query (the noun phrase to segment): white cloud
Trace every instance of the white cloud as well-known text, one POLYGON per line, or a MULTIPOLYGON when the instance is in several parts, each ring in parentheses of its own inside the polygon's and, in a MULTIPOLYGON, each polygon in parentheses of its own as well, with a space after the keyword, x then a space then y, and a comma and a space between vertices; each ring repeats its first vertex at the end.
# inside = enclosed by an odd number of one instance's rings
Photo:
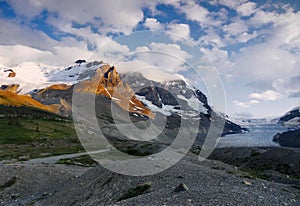
MULTIPOLYGON (((268 30, 253 31, 250 38, 248 33, 239 34, 235 40, 242 42, 243 38, 241 35, 245 35, 244 41, 259 36, 264 35, 264 40, 260 43, 248 45, 236 53, 232 53, 231 57, 228 60, 232 63, 230 64, 225 60, 219 64, 220 70, 226 74, 230 73, 233 74, 233 78, 240 82, 241 80, 245 83, 256 89, 265 90, 274 90, 286 96, 288 96, 300 90, 296 85, 295 81, 291 79, 296 76, 300 76, 300 72, 299 68, 300 64, 300 29, 300 12, 289 11, 285 13, 279 14, 272 13, 274 23, 268 30)), ((255 15, 260 12, 259 10, 255 15)), ((262 22, 266 22, 264 19, 262 22)))
POLYGON ((15 12, 19 15, 24 16, 22 17, 32 18, 37 15, 43 10, 44 6, 42 2, 42 1, 31 0, 27 1, 9 0, 8 1, 8 2, 13 8, 15 12))
POLYGON ((224 26, 223 29, 226 33, 227 32, 232 35, 237 35, 248 31, 248 29, 247 25, 243 22, 235 22, 224 26))
POLYGON ((296 96, 294 95, 300 92, 300 71, 299 73, 294 75, 293 77, 287 78, 280 78, 274 81, 272 85, 276 90, 286 94, 289 96, 296 96))
POLYGON ((199 42, 206 43, 204 44, 210 45, 212 44, 218 47, 218 48, 223 47, 227 46, 225 45, 227 44, 223 41, 225 40, 218 35, 220 34, 217 34, 215 30, 211 28, 208 28, 206 32, 207 34, 201 37, 200 36, 199 42))
POLYGON ((236 100, 233 101, 233 103, 237 109, 242 109, 249 108, 251 105, 258 104, 261 102, 259 101, 255 99, 256 100, 252 100, 244 102, 236 100))
POLYGON ((34 62, 38 62, 39 60, 43 61, 43 59, 55 56, 51 52, 47 51, 47 52, 36 49, 29 47, 21 45, 7 46, 1 45, 0 48, 0 59, 1 63, 5 66, 11 66, 19 64, 23 62, 30 62, 30 61, 34 62))
POLYGON ((270 42, 261 44, 247 48, 244 48, 240 53, 235 55, 231 60, 234 64, 233 71, 235 71, 236 77, 239 78, 242 76, 247 76, 249 80, 253 79, 256 81, 263 81, 267 83, 271 84, 274 80, 283 75, 290 75, 294 68, 294 57, 287 52, 282 50, 274 45, 270 42))
POLYGON ((147 18, 145 21, 144 26, 152 30, 162 30, 163 28, 163 27, 157 19, 153 18, 147 18))
POLYGON ((185 1, 183 5, 177 5, 179 6, 178 8, 181 12, 185 14, 186 18, 193 21, 196 21, 203 24, 204 23, 206 23, 208 19, 207 20, 207 15, 209 14, 208 10, 201 6, 196 3, 197 2, 191 1, 185 1))
POLYGON ((292 12, 288 12, 284 14, 280 15, 276 18, 275 26, 275 30, 274 37, 282 44, 287 44, 300 47, 300 10, 296 13, 292 12))
POLYGON ((0 23, 5 26, 0 28, 0 40, 1 50, 0 55, 1 63, 7 66, 14 64, 19 64, 23 61, 35 61, 39 63, 51 64, 64 66, 74 62, 77 58, 92 59, 103 60, 107 62, 113 62, 121 56, 123 56, 129 53, 128 47, 120 44, 105 35, 101 35, 92 31, 90 26, 82 28, 73 28, 71 24, 58 19, 50 19, 49 21, 56 22, 61 29, 61 32, 68 33, 75 37, 68 36, 64 37, 59 41, 52 39, 41 31, 32 29, 25 25, 19 25, 11 21, 0 19, 0 23), (88 45, 98 50, 92 52, 88 50, 88 45))
POLYGON ((255 31, 251 34, 250 34, 247 32, 241 33, 237 36, 235 40, 242 43, 245 43, 252 39, 256 38, 258 35, 259 34, 255 31))
POLYGON ((159 43, 152 42, 149 46, 150 49, 155 51, 159 51, 166 54, 170 54, 180 59, 185 59, 185 60, 191 57, 186 51, 182 50, 180 46, 177 44, 171 44, 159 43))
POLYGON ((236 100, 235 101, 234 99, 233 104, 238 108, 244 109, 249 107, 249 104, 236 100))
POLYGON ((58 66, 65 65, 73 63, 75 59, 82 58, 88 58, 93 54, 83 47, 86 46, 82 44, 75 47, 53 47, 54 52, 40 50, 26 46, 20 45, 6 46, 0 45, 0 62, 5 66, 11 66, 23 63, 24 62, 30 62, 41 63, 54 66, 58 66))
POLYGON ((48 0, 43 0, 39 2, 34 0, 26 1, 10 0, 9 3, 11 4, 18 15, 22 15, 28 18, 32 18, 38 15, 41 11, 46 10, 52 13, 54 13, 60 18, 67 22, 76 22, 80 24, 90 23, 100 23, 102 27, 100 33, 115 32, 123 32, 127 34, 131 32, 134 27, 144 18, 142 8, 147 6, 151 8, 158 2, 152 2, 136 0, 132 0, 125 3, 121 0, 108 1, 102 0, 95 1, 93 0, 87 0, 83 3, 80 1, 66 0, 62 1, 56 0, 46 1, 48 0))
POLYGON ((177 41, 181 41, 185 39, 186 40, 191 40, 190 33, 190 28, 188 24, 180 24, 172 23, 167 25, 167 30, 170 34, 170 36, 173 40, 177 41))
POLYGON ((172 73, 165 68, 163 68, 151 65, 148 63, 144 61, 139 59, 134 59, 136 60, 128 61, 121 61, 116 63, 115 65, 117 68, 118 72, 123 73, 134 72, 138 72, 142 74, 145 77, 152 80, 160 82, 171 80, 178 79, 178 76, 173 73, 172 73))
POLYGON ((211 61, 217 65, 219 65, 219 63, 225 64, 223 63, 226 62, 228 58, 228 52, 224 50, 220 49, 217 47, 212 47, 214 48, 210 49, 201 48, 201 50, 209 59, 211 61))
POLYGON ((255 27, 259 27, 265 24, 271 23, 276 21, 277 14, 274 12, 266 12, 262 10, 258 10, 254 15, 255 16, 251 17, 249 21, 248 21, 250 25, 255 27))
POLYGON ((249 1, 247 0, 218 0, 218 3, 226 6, 232 9, 236 8, 237 6, 244 2, 249 1))
POLYGON ((10 45, 21 44, 27 46, 33 47, 42 50, 49 49, 53 46, 57 46, 63 44, 63 43, 57 41, 52 39, 44 33, 36 29, 33 29, 25 25, 19 24, 16 22, 12 20, 6 19, 0 19, 0 44, 3 45, 10 45))
POLYGON ((118 71, 124 73, 137 71, 142 73, 146 77, 153 80, 158 81, 165 81, 175 79, 179 79, 175 72, 183 71, 187 69, 185 66, 185 61, 191 57, 191 55, 182 49, 179 45, 175 44, 171 44, 151 42, 148 46, 141 46, 136 48, 128 57, 123 59, 115 64, 118 68, 118 71))
POLYGON ((274 101, 279 99, 282 98, 282 94, 278 92, 272 90, 269 90, 265 91, 261 93, 251 93, 249 96, 249 97, 257 100, 268 101, 274 101))
POLYGON ((254 14, 256 10, 255 7, 256 9, 256 4, 253 2, 248 2, 244 3, 236 7, 236 11, 242 16, 249 16, 253 14, 253 12, 254 14))
POLYGON ((261 103, 257 100, 250 100, 249 103, 252 104, 258 104, 261 103))
POLYGON ((135 56, 137 57, 133 60, 139 60, 144 62, 151 66, 162 68, 167 71, 171 72, 171 73, 184 70, 187 68, 181 66, 186 62, 184 61, 191 57, 191 55, 186 52, 187 51, 182 50, 180 46, 176 44, 171 44, 159 43, 151 42, 148 47, 137 47, 135 51, 135 56))

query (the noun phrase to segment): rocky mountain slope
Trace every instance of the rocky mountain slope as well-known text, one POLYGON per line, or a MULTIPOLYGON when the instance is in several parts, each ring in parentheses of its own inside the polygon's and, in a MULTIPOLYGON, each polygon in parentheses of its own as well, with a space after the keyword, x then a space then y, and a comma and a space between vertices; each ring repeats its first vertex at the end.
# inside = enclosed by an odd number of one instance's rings
POLYGON ((296 107, 294 108, 282 116, 280 118, 278 122, 281 124, 285 125, 287 127, 296 127, 300 128, 300 107, 296 107))
POLYGON ((145 104, 154 112, 163 114, 163 115, 167 116, 167 125, 173 125, 180 121, 180 118, 191 118, 191 122, 200 120, 199 132, 198 136, 202 136, 206 134, 209 128, 213 116, 217 119, 224 119, 225 123, 223 135, 242 132, 244 129, 239 126, 228 119, 224 114, 216 112, 209 106, 207 98, 202 92, 191 85, 181 77, 181 79, 164 82, 156 82, 145 78, 139 73, 130 73, 122 75, 123 80, 128 82, 136 93, 137 98, 145 104))
POLYGON ((8 106, 33 106, 43 110, 51 111, 63 115, 71 115, 71 105, 74 86, 77 85, 77 92, 87 93, 105 96, 120 105, 120 107, 128 111, 133 112, 153 118, 154 117, 151 111, 147 108, 136 98, 129 85, 122 82, 115 68, 101 62, 96 62, 86 63, 77 61, 76 64, 63 69, 40 67, 34 66, 28 63, 24 65, 21 65, 13 70, 11 69, 0 69, 0 73, 2 72, 0 79, 2 84, 1 89, 3 95, 0 98, 0 102, 8 106), (15 101, 10 101, 10 104, 7 103, 7 96, 13 96, 21 101, 24 99, 25 105, 15 101), (7 75, 7 71, 14 71, 15 76, 7 75), (28 78, 28 73, 29 73, 37 79, 28 78), (24 72, 28 69, 27 73, 24 72))
POLYGON ((289 130, 285 132, 276 134, 273 139, 273 141, 278 143, 282 146, 287 147, 300 147, 300 107, 296 107, 291 110, 279 118, 279 119, 278 123, 283 125, 288 128, 289 128, 289 130))
POLYGON ((281 133, 279 133, 274 136, 273 141, 278 143, 282 146, 287 147, 296 147, 300 148, 300 129, 295 129, 297 130, 292 130, 281 133))
POLYGON ((211 124, 213 117, 216 122, 220 120, 224 121, 223 135, 242 132, 243 130, 240 126, 230 121, 222 114, 216 112, 209 106, 207 98, 202 92, 187 83, 184 79, 180 79, 166 82, 157 82, 147 79, 138 73, 131 73, 119 75, 116 68, 105 63, 96 61, 87 63, 83 60, 81 60, 63 69, 54 67, 48 67, 41 65, 34 65, 30 63, 26 63, 13 68, 4 68, 0 69, 1 92, 0 101, 7 106, 28 106, 58 113, 62 115, 70 116, 72 109, 72 102, 73 92, 79 93, 86 97, 90 95, 96 94, 96 111, 98 119, 103 123, 101 127, 107 135, 114 139, 123 139, 123 135, 110 123, 119 121, 124 123, 127 115, 125 111, 129 112, 130 116, 132 122, 140 122, 139 125, 145 127, 149 122, 153 120, 154 125, 159 126, 161 118, 166 120, 166 126, 161 134, 155 141, 168 144, 173 141, 178 133, 182 120, 191 119, 191 125, 199 122, 196 144, 200 145, 204 141, 211 124), (113 117, 111 113, 111 103, 117 106, 118 115, 113 117), (24 104, 14 101, 7 102, 7 96, 14 96, 12 99, 27 102, 24 104), (15 75, 10 75, 12 71, 15 75))
POLYGON ((56 113, 57 113, 58 110, 60 106, 55 104, 49 105, 45 105, 36 100, 32 99, 31 96, 27 95, 23 95, 17 94, 13 92, 4 90, 0 90, 0 105, 11 107, 11 106, 16 107, 20 107, 22 106, 35 108, 51 112, 56 113))

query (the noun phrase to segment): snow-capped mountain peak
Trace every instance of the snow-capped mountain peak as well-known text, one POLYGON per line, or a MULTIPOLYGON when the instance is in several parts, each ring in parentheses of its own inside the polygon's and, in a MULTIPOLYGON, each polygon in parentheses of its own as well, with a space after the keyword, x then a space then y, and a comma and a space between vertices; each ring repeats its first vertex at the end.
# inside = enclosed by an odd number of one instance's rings
POLYGON ((63 84, 72 85, 78 83, 79 81, 91 78, 94 74, 97 68, 98 68, 106 64, 101 61, 96 61, 88 63, 84 62, 80 63, 75 63, 66 67, 62 67, 52 66, 41 64, 37 64, 30 62, 26 62, 16 66, 8 67, 0 66, 0 79, 1 85, 19 84, 19 93, 24 94, 39 90, 45 88, 54 84, 63 84), (15 77, 9 77, 11 72, 15 73, 15 77))
POLYGON ((287 127, 298 127, 299 129, 300 125, 300 106, 299 106, 297 107, 296 107, 292 109, 288 112, 284 114, 284 115, 280 117, 279 122, 281 124, 282 124, 287 127))

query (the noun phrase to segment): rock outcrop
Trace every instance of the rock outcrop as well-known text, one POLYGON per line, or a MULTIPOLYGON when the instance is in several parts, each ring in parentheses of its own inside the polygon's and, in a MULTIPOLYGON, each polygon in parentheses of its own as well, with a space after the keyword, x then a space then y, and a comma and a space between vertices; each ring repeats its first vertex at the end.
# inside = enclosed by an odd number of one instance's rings
MULTIPOLYGON (((138 98, 140 100, 157 115, 165 116, 167 120, 165 132, 166 132, 168 137, 173 137, 180 126, 181 118, 186 118, 188 117, 192 119, 191 121, 196 121, 200 120, 199 130, 195 144, 199 145, 203 144, 203 142, 209 129, 213 115, 217 121, 217 119, 224 120, 225 123, 222 135, 224 135, 243 132, 243 128, 227 119, 222 115, 217 113, 209 106, 207 98, 201 91, 190 85, 184 79, 164 82, 157 82, 147 79, 139 73, 130 73, 121 75, 122 80, 126 82, 131 86, 138 98)), ((168 140, 159 140, 166 142, 174 140, 172 138, 168 140)))
POLYGON ((0 90, 14 92, 12 93, 17 93, 19 86, 19 84, 12 84, 8 85, 1 85, 0 90))
POLYGON ((8 76, 7 77, 11 78, 16 76, 16 73, 11 69, 7 70, 4 72, 9 72, 8 76))
POLYGON ((294 108, 285 114, 281 117, 280 118, 278 122, 279 123, 287 127, 298 128, 300 128, 300 107, 296 107, 294 108))
POLYGON ((278 143, 282 146, 287 147, 296 147, 300 148, 300 129, 295 129, 297 130, 288 131, 281 133, 275 135, 273 139, 273 141, 278 143))
MULTIPOLYGON (((72 97, 74 89, 76 85, 76 92, 81 93, 91 94, 102 95, 106 97, 117 104, 122 108, 127 111, 141 115, 147 116, 154 119, 154 114, 140 101, 136 97, 133 91, 130 86, 122 81, 115 67, 107 65, 103 65, 95 71, 90 71, 88 75, 92 77, 89 79, 80 81, 78 84, 74 85, 59 84, 48 87, 32 94, 33 98, 47 105, 52 104, 58 104, 62 106, 59 111, 64 111, 63 114, 71 114, 72 97), (62 100, 64 101, 64 104, 61 104, 62 100)), ((79 76, 79 79, 84 79, 88 76, 83 76, 85 77, 79 76)))

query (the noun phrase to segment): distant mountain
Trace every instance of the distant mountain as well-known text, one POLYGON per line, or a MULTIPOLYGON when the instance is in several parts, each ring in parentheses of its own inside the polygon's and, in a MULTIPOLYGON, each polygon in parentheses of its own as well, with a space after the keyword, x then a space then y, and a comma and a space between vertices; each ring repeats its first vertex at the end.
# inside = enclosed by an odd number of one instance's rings
POLYGON ((101 62, 96 61, 88 63, 81 60, 74 64, 63 69, 34 65, 30 63, 26 63, 15 68, 5 69, 4 68, 0 69, 0 81, 2 84, 0 88, 4 95, 0 96, 0 103, 2 102, 9 106, 27 106, 34 106, 41 109, 45 109, 63 115, 71 115, 71 109, 73 89, 76 84, 77 92, 88 93, 94 93, 98 95, 103 95, 120 105, 123 109, 153 118, 152 112, 147 108, 136 98, 129 85, 122 82, 115 68, 101 62), (19 100, 26 99, 26 105, 19 102, 13 101, 7 102, 7 96, 13 96, 19 100), (6 72, 13 72, 16 74, 12 77, 6 72), (94 92, 93 88, 97 88, 94 92), (127 97, 133 97, 130 99, 127 97))
MULTIPOLYGON (((164 131, 156 141, 168 143, 172 142, 178 132, 182 119, 189 118, 192 123, 200 120, 196 143, 201 144, 204 140, 210 126, 213 116, 225 122, 225 126, 222 135, 243 132, 242 128, 228 119, 225 115, 214 111, 209 105, 206 97, 201 91, 190 85, 183 79, 164 82, 157 82, 147 79, 139 73, 129 73, 119 75, 116 68, 101 61, 96 61, 87 63, 83 60, 78 61, 73 65, 67 66, 66 68, 48 67, 44 65, 35 65, 31 63, 27 63, 11 68, 0 68, 0 81, 2 84, 0 88, 0 104, 8 106, 27 106, 49 111, 68 116, 71 115, 72 107, 72 96, 75 87, 77 92, 83 95, 96 94, 96 110, 97 116, 102 122, 106 122, 110 124, 117 121, 126 122, 126 114, 122 111, 129 111, 132 122, 140 122, 144 120, 166 118, 166 127, 164 131), (113 118, 110 112, 111 102, 118 107, 118 116, 113 118)), ((121 134, 112 126, 103 125, 103 132, 113 138, 123 138, 121 134)))
POLYGON ((282 146, 289 147, 300 147, 300 107, 296 107, 291 110, 279 118, 278 123, 283 125, 289 129, 290 130, 282 133, 279 133, 274 136, 273 141, 278 143, 282 146))
POLYGON ((282 146, 287 147, 300 147, 300 129, 296 129, 296 130, 287 131, 282 133, 276 134, 273 139, 273 141, 278 143, 282 146))
POLYGON ((247 119, 235 119, 236 122, 240 125, 247 126, 245 127, 253 125, 272 124, 276 124, 277 123, 279 118, 254 118, 250 119, 251 118, 247 119))
POLYGON ((199 90, 189 84, 183 79, 174 80, 165 82, 156 82, 145 78, 139 73, 130 73, 121 75, 122 79, 126 82, 128 82, 136 93, 137 98, 141 101, 156 114, 161 114, 167 117, 167 125, 171 126, 180 124, 180 119, 189 117, 194 121, 200 120, 200 124, 196 142, 203 144, 203 138, 207 133, 213 116, 224 119, 225 123, 223 134, 224 135, 243 132, 243 128, 229 120, 225 115, 214 111, 208 104, 207 97, 199 90))
POLYGON ((296 128, 300 128, 300 106, 294 108, 282 116, 280 117, 278 123, 279 123, 287 127, 296 128))
POLYGON ((27 62, 21 64, 13 67, 8 67, 0 66, 0 81, 2 85, 6 85, 19 84, 18 93, 25 94, 31 93, 47 87, 51 86, 55 84, 62 84, 73 85, 83 80, 89 79, 93 77, 97 69, 106 64, 101 61, 96 61, 87 63, 82 61, 77 61, 75 61, 79 63, 74 63, 63 68, 55 66, 52 66, 27 62))

